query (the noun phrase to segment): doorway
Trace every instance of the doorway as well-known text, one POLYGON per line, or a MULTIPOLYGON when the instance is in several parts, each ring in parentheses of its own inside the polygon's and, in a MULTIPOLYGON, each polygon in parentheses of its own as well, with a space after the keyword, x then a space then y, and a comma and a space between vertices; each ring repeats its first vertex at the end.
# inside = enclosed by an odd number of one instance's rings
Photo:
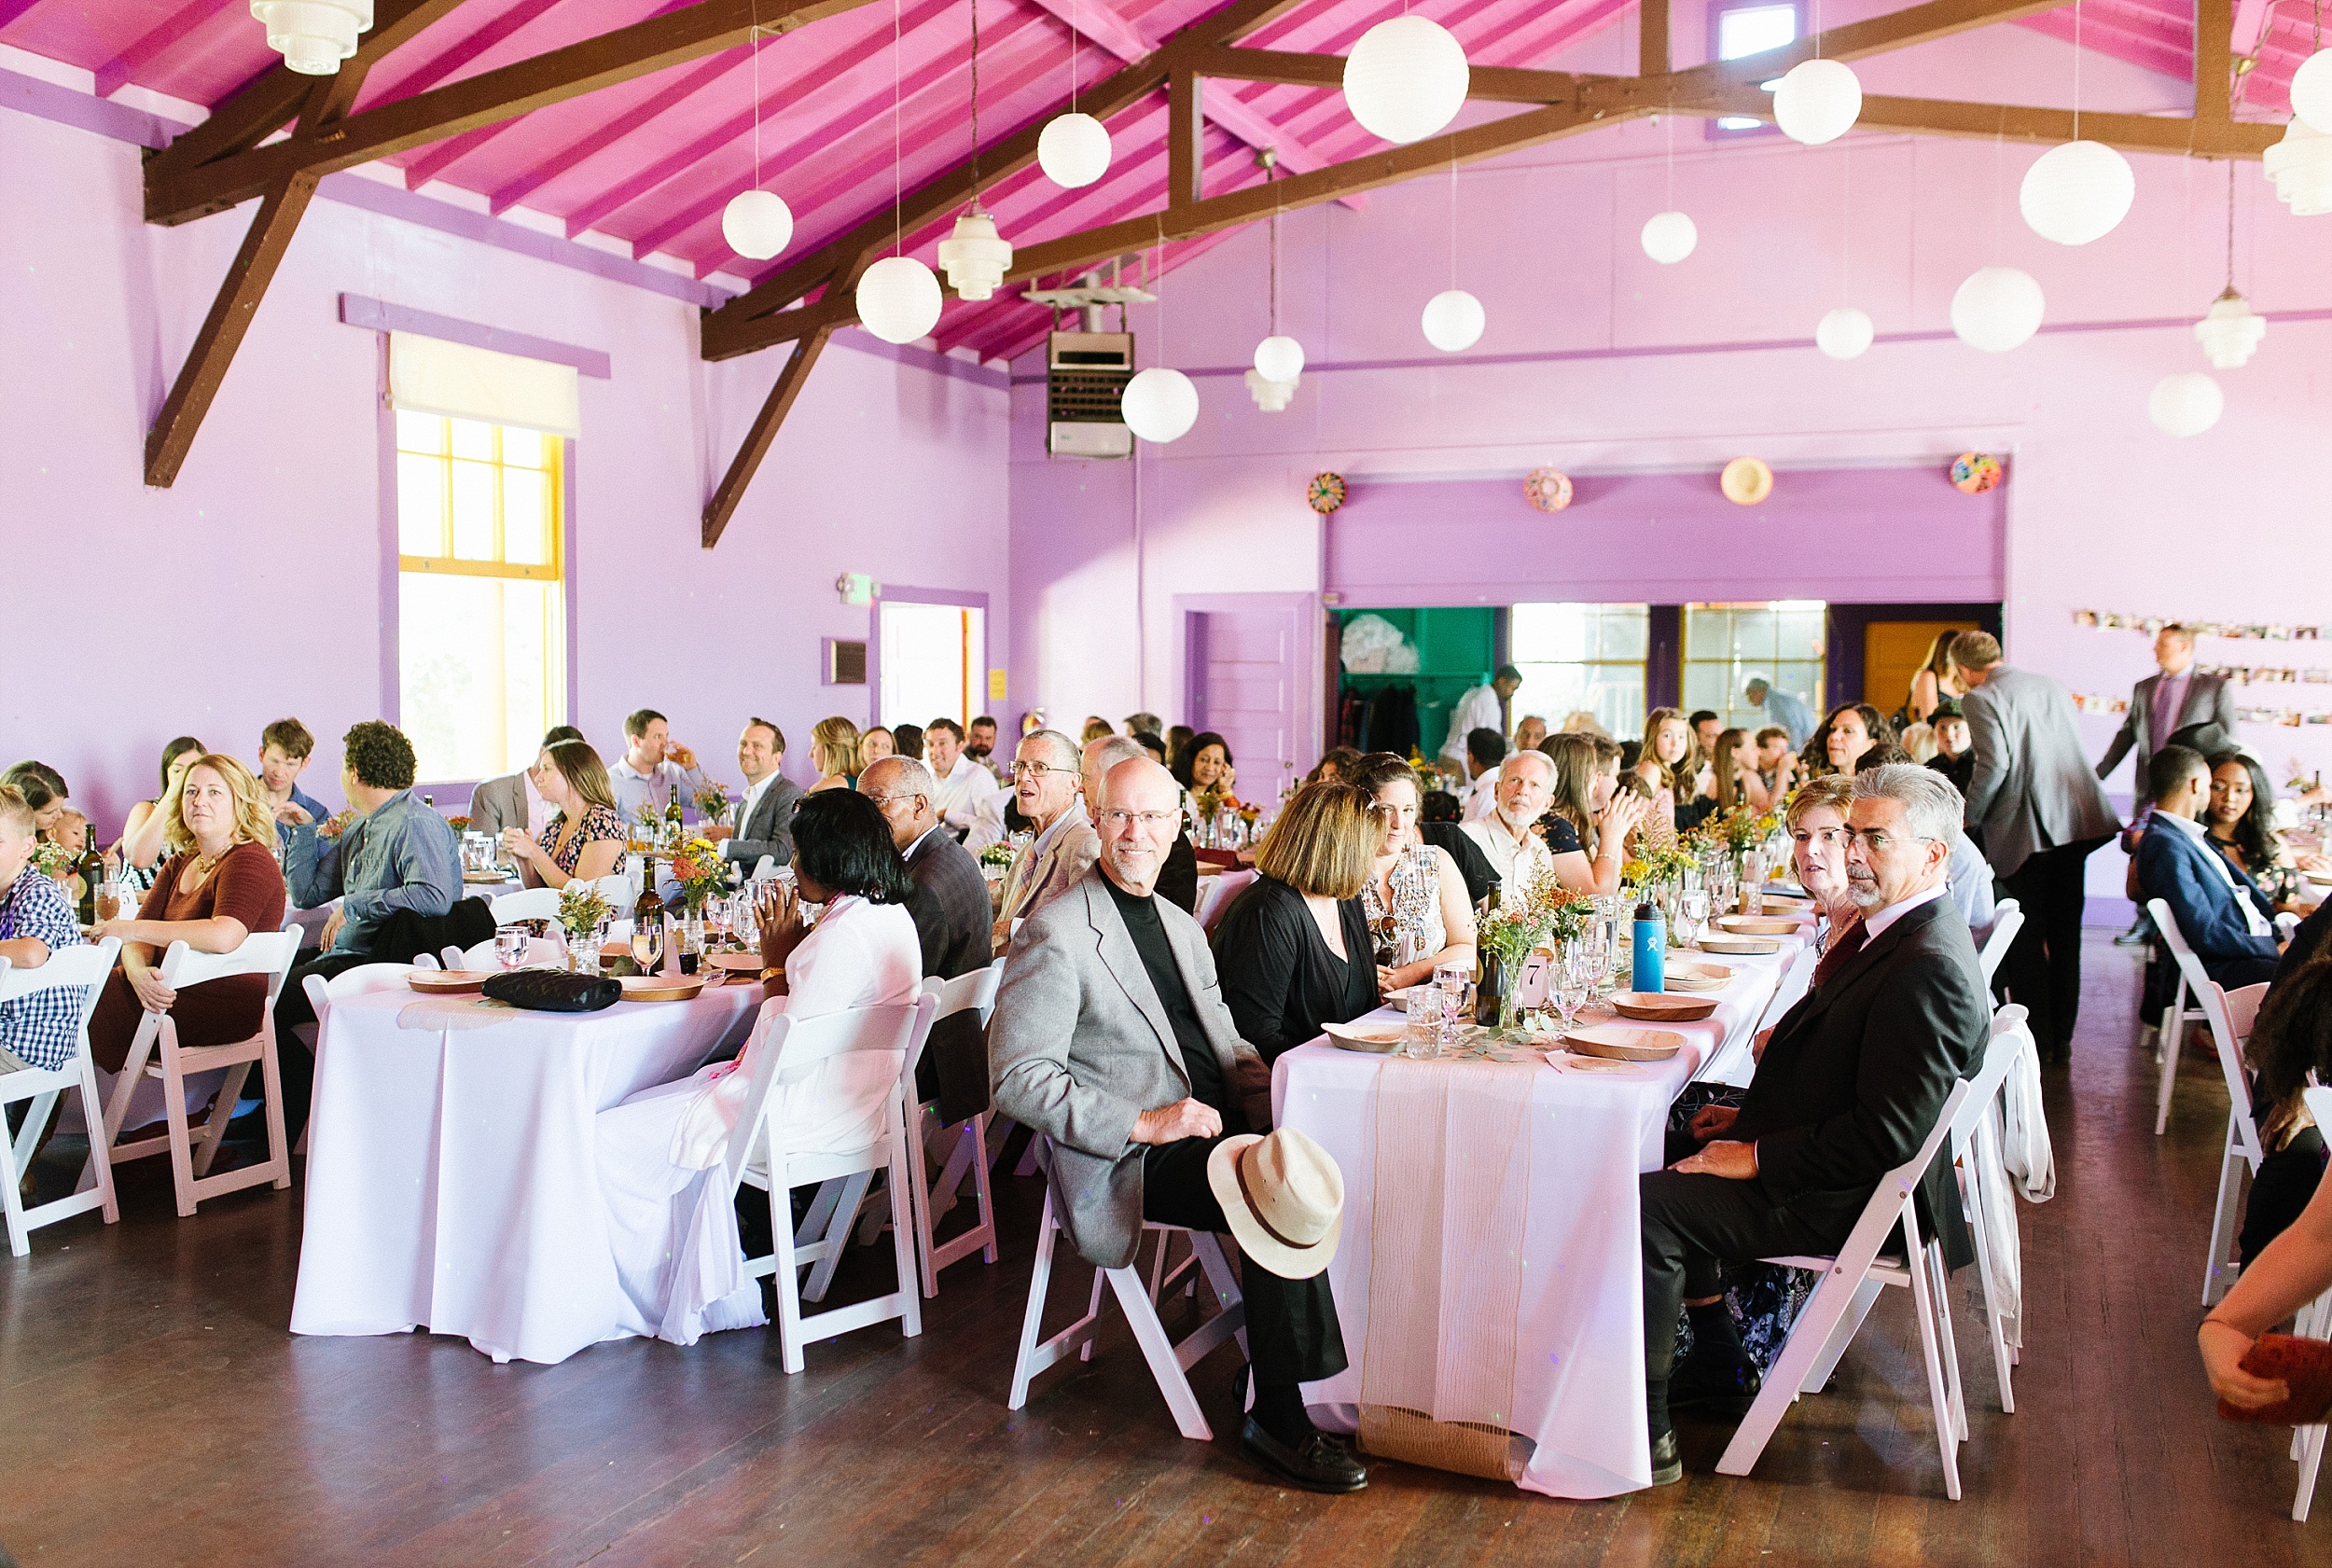
POLYGON ((1317 708, 1310 688, 1311 651, 1318 645, 1315 601, 1308 594, 1176 595, 1184 642, 1186 712, 1193 729, 1221 733, 1234 760, 1236 795, 1245 802, 1270 805, 1300 776, 1314 744, 1305 718, 1317 708))

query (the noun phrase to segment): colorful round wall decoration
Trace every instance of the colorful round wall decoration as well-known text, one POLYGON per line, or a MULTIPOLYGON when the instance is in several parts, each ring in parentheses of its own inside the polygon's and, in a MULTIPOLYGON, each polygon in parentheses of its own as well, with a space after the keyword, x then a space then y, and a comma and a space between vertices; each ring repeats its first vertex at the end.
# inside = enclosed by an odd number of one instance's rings
POLYGON ((1523 486, 1526 499, 1533 507, 1544 513, 1560 512, 1570 504, 1574 495, 1573 482, 1568 476, 1552 467, 1543 466, 1532 470, 1525 476, 1523 486))
POLYGON ((1950 478, 1954 487, 1968 494, 1979 494, 1997 487, 2004 481, 2005 475, 2002 464, 1996 457, 1986 453, 1969 452, 1959 455, 1950 465, 1950 478))
POLYGON ((1739 457, 1728 463, 1720 475, 1720 488, 1727 498, 1738 505, 1754 506, 1765 500, 1772 492, 1774 481, 1770 467, 1762 461, 1752 457, 1739 457))
POLYGON ((1318 514, 1325 516, 1334 512, 1343 505, 1347 496, 1346 481, 1341 476, 1333 472, 1323 472, 1314 476, 1310 484, 1307 498, 1309 506, 1318 514))

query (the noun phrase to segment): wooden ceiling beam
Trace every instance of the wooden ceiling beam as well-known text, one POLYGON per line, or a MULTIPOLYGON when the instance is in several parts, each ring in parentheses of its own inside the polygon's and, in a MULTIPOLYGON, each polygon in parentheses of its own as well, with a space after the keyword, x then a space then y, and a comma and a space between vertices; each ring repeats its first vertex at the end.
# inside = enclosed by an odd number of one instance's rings
POLYGON ((717 544, 784 420, 801 392, 833 329, 826 326, 797 341, 762 408, 758 410, 739 449, 701 514, 701 547, 708 551, 717 544))
MULTIPOLYGON (((1963 103, 1866 94, 1855 130, 2050 145, 2074 139, 2074 116, 2069 109, 1963 103)), ((2215 124, 2184 117, 2118 114, 2084 110, 2077 120, 2080 135, 2131 154, 2187 155, 2214 159, 2256 160, 2284 133, 2283 124, 2222 121, 2215 124)), ((1771 120, 1771 96, 1752 86, 1676 98, 1673 111, 1702 118, 1750 117, 1771 120)))

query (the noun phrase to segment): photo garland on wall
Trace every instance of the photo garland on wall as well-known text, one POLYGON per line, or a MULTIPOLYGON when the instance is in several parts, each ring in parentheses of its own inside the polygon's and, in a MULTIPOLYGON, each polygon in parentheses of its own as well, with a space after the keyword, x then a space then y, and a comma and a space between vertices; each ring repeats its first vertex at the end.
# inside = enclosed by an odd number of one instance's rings
MULTIPOLYGON (((2131 631, 2151 639, 2166 625, 2181 625, 2200 638, 2286 643, 2332 643, 2332 625, 2236 624, 2085 609, 2073 611, 2074 624, 2086 629, 2131 631)), ((2211 663, 2198 659, 2195 670, 2240 687, 2299 684, 2332 686, 2332 665, 2307 666, 2211 663)), ((2239 705, 2236 712, 2242 721, 2289 728, 2332 724, 2332 710, 2239 705)), ((2119 716, 2128 711, 2129 698, 2082 693, 2074 697, 2082 713, 2119 716)))

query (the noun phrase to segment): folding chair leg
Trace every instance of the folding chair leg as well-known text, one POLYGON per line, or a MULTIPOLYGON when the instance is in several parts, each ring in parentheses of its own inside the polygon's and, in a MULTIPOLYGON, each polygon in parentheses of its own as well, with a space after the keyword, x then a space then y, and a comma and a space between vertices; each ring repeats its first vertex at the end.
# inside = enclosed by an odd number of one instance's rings
POLYGON ((1988 1201, 1988 1183, 1981 1173, 1980 1148, 1972 1149, 1968 1168, 1969 1186, 1975 1221, 1971 1227, 1981 1301, 2004 1413, 2014 1413, 2010 1359, 1993 1270, 1988 1201))
POLYGON ((1238 1311, 1240 1324, 1235 1335, 1243 1359, 1246 1355, 1248 1344, 1243 1310, 1243 1296, 1232 1272, 1219 1238, 1194 1232, 1191 1237, 1195 1260, 1202 1270, 1215 1295, 1218 1311, 1225 1312, 1238 1311))
POLYGON ((198 1178, 207 1175, 224 1133, 238 1103, 252 1063, 239 1062, 229 1066, 213 1104, 212 1111, 203 1127, 201 1140, 193 1160, 193 1173, 198 1178))
POLYGON ((1096 1271, 1093 1293, 1086 1314, 1059 1333, 1040 1341, 1042 1317, 1046 1306, 1056 1241, 1060 1234, 1048 1192, 1040 1223, 1038 1242, 1007 1407, 1013 1409, 1024 1408, 1032 1379, 1077 1348, 1089 1360, 1099 1308, 1102 1275, 1096 1271))
POLYGON ((1824 1392, 1839 1362, 1885 1287, 1882 1281, 1867 1276, 1855 1289, 1845 1311, 1821 1343, 1803 1383, 1796 1391, 1800 1394, 1816 1395, 1824 1392))
POLYGON ((2242 1154, 2235 1112, 2230 1108, 2201 1300, 2206 1309, 2215 1304, 2236 1273, 2229 1256, 2236 1229, 2236 1218, 2241 1203, 2242 1172, 2248 1165, 2242 1154))
POLYGON ((861 1172, 841 1179, 841 1194, 820 1242, 825 1250, 812 1266, 810 1279, 801 1293, 801 1298, 813 1303, 823 1302, 871 1181, 872 1173, 861 1172))
POLYGON ((169 1144, 177 1212, 181 1218, 193 1216, 197 1206, 190 1131, 185 1104, 185 1083, 175 1045, 174 1022, 165 1017, 160 1047, 169 1144))
POLYGON ((2326 1426, 2320 1424, 2298 1430, 2303 1440, 2298 1481, 2292 1516, 2296 1521, 2306 1523, 2310 1514, 2326 1438, 2326 1426))
POLYGON ((1177 1426, 1185 1438, 1210 1443, 1214 1436, 1198 1404, 1176 1353, 1145 1291, 1145 1283, 1135 1270, 1131 1267, 1103 1270, 1115 1293, 1177 1426))
POLYGON ((1904 1229, 1914 1255, 1907 1260, 1931 1399, 1931 1406, 1948 1498, 1958 1502, 1962 1493, 1957 1464, 1959 1433, 1942 1358, 1942 1345, 1936 1314, 1937 1305, 1932 1287, 1932 1271, 1922 1253, 1909 1213, 1906 1212, 1904 1229))
POLYGON ((964 1133, 964 1146, 969 1149, 980 1229, 986 1239, 982 1250, 983 1264, 993 1265, 998 1259, 992 1176, 986 1134, 987 1116, 969 1119, 964 1133))
POLYGON ((2160 1024, 2155 1031, 2155 1042, 2159 1070, 2157 1099, 2156 1135, 2164 1134, 2175 1083, 2186 1000, 2186 981, 2182 971, 2172 1003, 2160 1024))
POLYGON ((1924 1265, 1928 1268, 1941 1356, 1944 1365, 1956 1441, 1966 1442, 1970 1432, 1956 1344, 1956 1333, 1950 1304, 1949 1275, 1938 1243, 1930 1242, 1925 1250, 1924 1265))
MULTIPOLYGON (((937 1272, 933 1261, 935 1215, 933 1195, 928 1186, 923 1118, 928 1113, 917 1106, 915 1132, 909 1137, 910 1187, 908 1198, 915 1241, 920 1287, 923 1298, 937 1298, 937 1272)), ((893 1204, 895 1213, 897 1207, 895 1193, 893 1204)))
POLYGON ((920 1140, 906 1132, 894 1143, 888 1183, 896 1277, 896 1296, 904 1338, 915 1338, 922 1333, 920 1282, 911 1195, 919 1186, 909 1173, 907 1157, 900 1144, 914 1144, 920 1150, 920 1140))
MULTIPOLYGON (((21 1176, 20 1157, 13 1142, 6 1137, 5 1117, 7 1103, 0 1101, 0 1214, 4 1214, 10 1251, 14 1256, 21 1257, 30 1254, 29 1228, 19 1189, 21 1176)), ((28 1109, 27 1131, 32 1128, 31 1109, 28 1109)), ((31 1108, 38 1108, 36 1100, 31 1108)))
POLYGON ((773 1283, 777 1297, 782 1364, 788 1374, 800 1373, 806 1366, 802 1335, 800 1283, 793 1230, 785 1221, 790 1205, 790 1194, 774 1176, 769 1192, 772 1208, 773 1283))
POLYGON ((1861 1286, 1877 1287, 1877 1282, 1866 1280, 1850 1284, 1836 1268, 1823 1277, 1796 1320, 1747 1414, 1737 1427, 1715 1468, 1720 1475, 1749 1476, 1774 1431, 1803 1388, 1820 1386, 1813 1377, 1815 1367, 1834 1335, 1851 1313, 1857 1324, 1868 1304, 1855 1308, 1861 1286))

